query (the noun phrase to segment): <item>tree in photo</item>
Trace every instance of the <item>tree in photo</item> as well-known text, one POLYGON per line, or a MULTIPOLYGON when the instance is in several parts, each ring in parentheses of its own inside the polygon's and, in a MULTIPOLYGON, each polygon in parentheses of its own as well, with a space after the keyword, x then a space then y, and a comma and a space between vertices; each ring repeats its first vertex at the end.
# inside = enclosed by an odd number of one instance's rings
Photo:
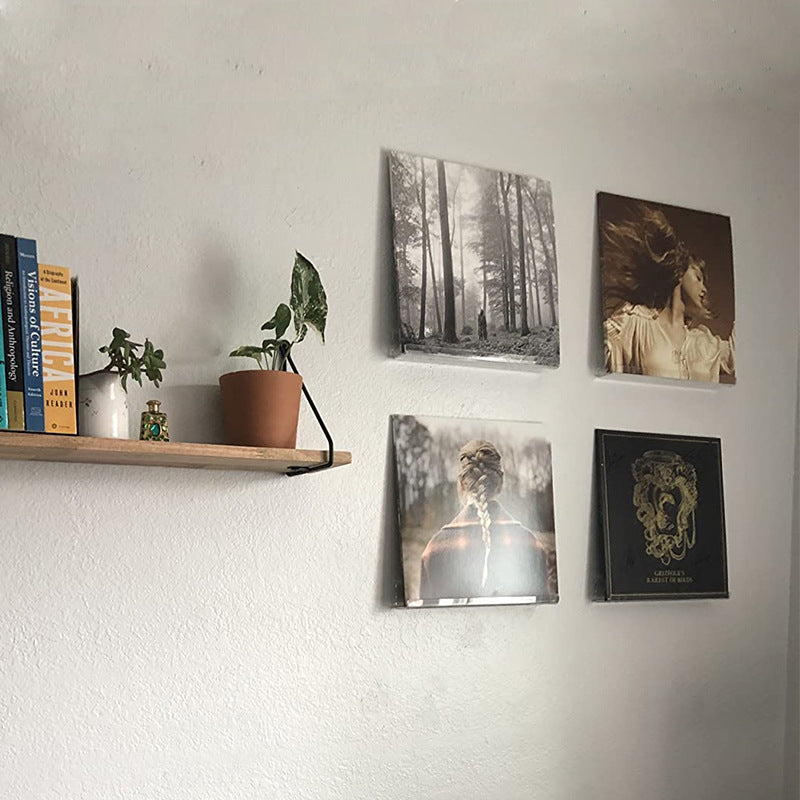
POLYGON ((449 217, 447 199, 447 185, 444 162, 437 159, 439 214, 440 218, 444 293, 444 320, 443 341, 447 343, 457 343, 455 319, 455 299, 449 217))

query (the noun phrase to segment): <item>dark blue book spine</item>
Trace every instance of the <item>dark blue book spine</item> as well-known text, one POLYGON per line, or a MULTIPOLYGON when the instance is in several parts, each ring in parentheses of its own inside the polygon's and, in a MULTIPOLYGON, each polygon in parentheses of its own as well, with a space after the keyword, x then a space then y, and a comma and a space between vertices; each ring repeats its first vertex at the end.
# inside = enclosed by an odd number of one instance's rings
POLYGON ((25 401, 25 423, 27 431, 45 432, 41 343, 38 267, 36 242, 30 239, 18 238, 17 245, 22 331, 25 401))

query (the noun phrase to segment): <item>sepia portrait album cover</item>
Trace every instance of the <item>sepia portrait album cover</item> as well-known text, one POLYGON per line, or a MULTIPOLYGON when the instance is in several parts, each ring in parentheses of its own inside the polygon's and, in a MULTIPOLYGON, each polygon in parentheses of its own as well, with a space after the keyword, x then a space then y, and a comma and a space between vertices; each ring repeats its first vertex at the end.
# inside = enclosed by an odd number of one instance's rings
POLYGON ((718 438, 597 430, 595 435, 601 521, 603 533, 606 600, 724 598, 729 597, 721 453, 721 444, 718 438))
POLYGON ((733 257, 730 219, 726 216, 600 192, 597 197, 605 356, 605 371, 692 382, 735 384, 735 315, 733 257))
POLYGON ((394 271, 397 300, 394 355, 428 361, 528 368, 558 367, 559 361, 558 286, 553 205, 550 183, 542 179, 395 151, 388 154, 390 194, 393 223, 394 271))
POLYGON ((402 553, 405 606, 497 605, 558 602, 558 593, 551 453, 550 444, 540 424, 398 415, 391 417, 396 471, 396 495, 402 553))

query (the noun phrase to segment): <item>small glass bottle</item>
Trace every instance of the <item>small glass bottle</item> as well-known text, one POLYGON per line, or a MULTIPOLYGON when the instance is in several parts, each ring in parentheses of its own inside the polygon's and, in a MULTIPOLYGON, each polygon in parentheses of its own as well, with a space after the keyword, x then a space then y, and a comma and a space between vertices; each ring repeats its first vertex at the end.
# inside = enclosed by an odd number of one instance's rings
POLYGON ((147 400, 148 410, 141 413, 140 440, 163 441, 169 441, 167 417, 165 413, 159 411, 160 404, 160 400, 147 400))

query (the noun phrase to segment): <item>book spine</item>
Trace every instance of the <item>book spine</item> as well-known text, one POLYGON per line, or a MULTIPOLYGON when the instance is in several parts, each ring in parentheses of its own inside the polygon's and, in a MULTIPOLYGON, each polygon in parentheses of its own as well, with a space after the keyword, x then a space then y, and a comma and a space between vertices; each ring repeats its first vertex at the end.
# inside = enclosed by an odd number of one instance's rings
POLYGON ((7 386, 5 370, 5 351, 3 329, 3 325, 0 323, 0 430, 4 430, 8 429, 8 411, 6 386, 7 386))
POLYGON ((41 332, 41 345, 45 432, 55 434, 77 434, 75 371, 73 329, 72 292, 69 268, 40 264, 38 270, 41 332))
POLYGON ((15 236, 0 235, 0 309, 4 339, 4 352, 8 425, 9 430, 25 431, 23 362, 22 362, 19 285, 17 267, 17 248, 15 236))
POLYGON ((22 333, 26 430, 36 432, 44 432, 44 413, 41 350, 41 338, 36 241, 29 239, 17 238, 18 268, 22 333))
MULTIPOLYGON (((73 275, 70 281, 70 288, 72 291, 72 356, 75 361, 75 395, 76 399, 78 395, 78 384, 81 374, 81 339, 80 335, 81 323, 81 294, 78 288, 78 279, 73 275)), ((78 433, 80 436, 80 423, 78 423, 79 428, 78 433)))

